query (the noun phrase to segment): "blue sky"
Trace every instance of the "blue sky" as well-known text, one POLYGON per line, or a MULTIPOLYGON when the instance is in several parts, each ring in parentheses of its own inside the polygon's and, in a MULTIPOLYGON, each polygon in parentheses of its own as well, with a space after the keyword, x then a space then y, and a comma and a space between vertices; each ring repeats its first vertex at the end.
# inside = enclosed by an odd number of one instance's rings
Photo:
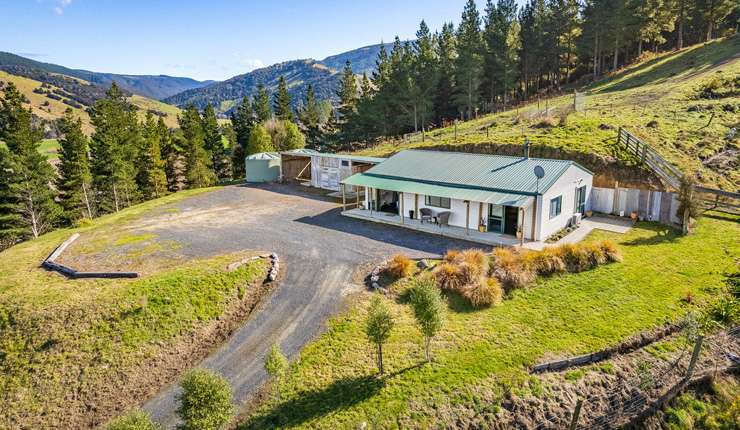
MULTIPOLYGON (((404 39, 413 37, 421 19, 425 19, 432 29, 438 29, 446 21, 458 22, 466 0, 378 0, 361 2, 349 0, 304 1, 288 0, 212 0, 0 0, 0 12, 3 16, 0 28, 0 51, 8 51, 46 62, 103 72, 138 74, 163 74, 220 80, 266 65, 298 58, 321 58, 384 40, 390 42, 396 34, 404 39)), ((482 12, 486 0, 476 0, 482 12)))

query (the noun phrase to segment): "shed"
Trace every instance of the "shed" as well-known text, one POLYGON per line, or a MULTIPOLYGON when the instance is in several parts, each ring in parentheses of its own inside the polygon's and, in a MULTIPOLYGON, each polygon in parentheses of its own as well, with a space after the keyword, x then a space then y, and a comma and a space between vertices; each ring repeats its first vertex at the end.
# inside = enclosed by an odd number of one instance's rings
POLYGON ((280 172, 281 160, 280 154, 273 152, 265 152, 248 155, 245 161, 246 182, 254 183, 265 182, 273 182, 278 180, 280 172))
MULTIPOLYGON (((281 178, 285 181, 298 181, 317 188, 334 191, 340 191, 340 182, 356 173, 363 172, 385 160, 384 158, 363 156, 348 154, 321 153, 306 149, 281 152, 281 178)), ((353 187, 347 186, 346 191, 353 192, 353 187)))

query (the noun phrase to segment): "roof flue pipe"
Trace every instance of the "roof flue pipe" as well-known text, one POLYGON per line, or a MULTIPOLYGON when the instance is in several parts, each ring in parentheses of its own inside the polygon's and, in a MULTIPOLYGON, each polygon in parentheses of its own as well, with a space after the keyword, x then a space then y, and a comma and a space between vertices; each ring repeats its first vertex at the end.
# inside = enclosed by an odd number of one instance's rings
POLYGON ((530 142, 528 138, 525 138, 524 147, 524 156, 525 158, 529 158, 530 156, 530 142))

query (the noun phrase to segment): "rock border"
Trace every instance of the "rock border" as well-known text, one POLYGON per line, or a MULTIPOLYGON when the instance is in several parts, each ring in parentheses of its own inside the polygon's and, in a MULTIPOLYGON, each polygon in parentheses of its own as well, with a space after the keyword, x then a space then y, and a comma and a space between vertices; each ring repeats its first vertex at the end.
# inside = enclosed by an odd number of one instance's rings
POLYGON ((252 261, 260 259, 270 259, 270 266, 265 282, 272 282, 276 280, 278 276, 279 272, 279 257, 277 253, 274 252, 269 254, 262 254, 245 258, 236 262, 229 264, 226 268, 229 272, 233 271, 246 264, 252 261))
POLYGON ((67 247, 80 237, 79 233, 75 233, 60 245, 41 263, 41 267, 51 271, 55 271, 71 279, 94 278, 112 279, 121 278, 136 278, 139 276, 137 272, 82 272, 68 266, 58 263, 55 261, 67 247))

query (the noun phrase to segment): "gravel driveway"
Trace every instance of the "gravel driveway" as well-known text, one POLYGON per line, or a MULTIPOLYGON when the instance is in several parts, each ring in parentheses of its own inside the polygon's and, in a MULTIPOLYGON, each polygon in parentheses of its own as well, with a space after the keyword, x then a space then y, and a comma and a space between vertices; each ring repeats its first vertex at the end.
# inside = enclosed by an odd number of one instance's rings
MULTIPOLYGON (((146 227, 163 240, 175 240, 184 246, 179 252, 196 258, 249 249, 277 252, 281 259, 282 280, 261 308, 225 343, 200 364, 224 376, 233 385, 236 403, 242 404, 264 383, 263 358, 270 346, 277 341, 290 358, 320 332, 326 319, 340 308, 343 296, 362 287, 352 284, 352 274, 360 264, 379 261, 401 251, 412 257, 436 256, 451 248, 478 247, 469 243, 384 225, 342 217, 337 204, 291 186, 266 185, 262 186, 233 186, 197 196, 176 204, 169 214, 146 227)), ((152 418, 168 428, 174 428, 177 422, 175 397, 179 387, 173 383, 145 403, 144 409, 151 413, 152 418)))

